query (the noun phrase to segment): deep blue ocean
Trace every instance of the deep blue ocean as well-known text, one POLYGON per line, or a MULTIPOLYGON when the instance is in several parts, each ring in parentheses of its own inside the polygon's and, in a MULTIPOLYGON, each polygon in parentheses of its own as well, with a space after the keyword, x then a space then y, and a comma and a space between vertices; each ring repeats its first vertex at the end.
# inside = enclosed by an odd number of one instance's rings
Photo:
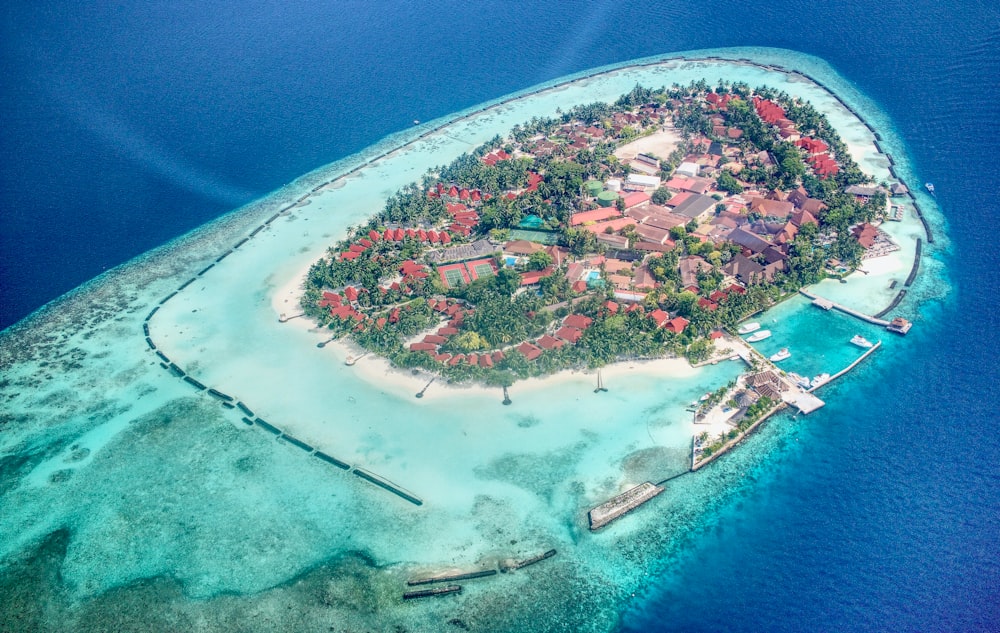
POLYGON ((747 493, 712 519, 622 617, 625 631, 1000 631, 1000 287, 996 223, 1000 213, 1000 6, 996 2, 903 0, 815 3, 798 0, 647 3, 540 1, 522 7, 493 2, 306 2, 290 0, 238 3, 60 2, 8 2, 0 9, 3 85, 0 104, 0 328, 10 325, 66 291, 309 171, 362 149, 392 132, 574 71, 666 52, 726 46, 781 46, 822 57, 882 107, 907 143, 919 180, 935 182, 951 240, 947 301, 924 306, 925 323, 910 335, 907 352, 878 360, 877 382, 853 392, 840 388, 823 414, 801 420, 747 493))

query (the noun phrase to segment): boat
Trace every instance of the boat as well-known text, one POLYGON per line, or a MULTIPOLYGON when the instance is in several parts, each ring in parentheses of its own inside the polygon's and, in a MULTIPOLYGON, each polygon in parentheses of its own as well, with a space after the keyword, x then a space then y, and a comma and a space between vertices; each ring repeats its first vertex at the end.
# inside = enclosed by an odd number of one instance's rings
POLYGON ((759 322, 750 322, 752 323, 747 323, 739 327, 738 332, 741 335, 748 334, 755 331, 759 330, 761 326, 759 322))
POLYGON ((770 356, 769 360, 773 362, 779 362, 788 358, 792 355, 787 348, 782 348, 780 351, 770 356))
POLYGON ((934 195, 935 193, 935 186, 931 183, 927 182, 929 183, 925 183, 925 187, 930 194, 934 195))
POLYGON ((785 375, 797 385, 804 389, 810 389, 811 384, 809 379, 798 374, 793 372, 789 372, 785 375))
POLYGON ((850 343, 866 349, 873 347, 874 344, 865 338, 860 335, 855 335, 851 340, 850 338, 850 343))
POLYGON ((745 340, 750 343, 761 341, 769 338, 772 334, 770 330, 761 330, 751 335, 745 340))
POLYGON ((824 384, 830 380, 830 375, 827 373, 821 373, 813 378, 811 384, 813 388, 817 387, 824 384))

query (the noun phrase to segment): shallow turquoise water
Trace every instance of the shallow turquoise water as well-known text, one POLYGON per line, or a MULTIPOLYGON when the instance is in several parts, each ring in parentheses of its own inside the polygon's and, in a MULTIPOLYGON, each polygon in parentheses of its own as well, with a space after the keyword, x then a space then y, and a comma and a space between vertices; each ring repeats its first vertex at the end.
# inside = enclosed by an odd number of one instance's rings
MULTIPOLYGON (((366 216, 396 187, 420 175, 424 168, 556 103, 620 94, 639 81, 686 81, 727 66, 695 63, 626 71, 534 99, 526 106, 511 104, 460 125, 462 143, 439 135, 401 153, 394 170, 388 160, 368 167, 342 189, 327 191, 279 221, 165 305, 150 323, 158 346, 195 376, 246 401, 263 417, 337 457, 387 476, 420 494, 427 502, 418 509, 253 428, 164 372, 137 332, 150 309, 283 201, 297 197, 343 165, 309 176, 283 191, 87 288, 26 326, 4 334, 5 397, 9 413, 4 438, 6 500, 19 511, 0 516, 4 562, 9 566, 61 528, 70 531, 58 568, 73 600, 94 599, 145 579, 179 586, 185 596, 202 600, 239 596, 277 603, 288 597, 276 589, 322 565, 342 565, 345 557, 364 557, 346 577, 361 580, 377 595, 369 610, 353 596, 339 607, 358 626, 392 622, 431 631, 454 603, 434 603, 418 611, 399 606, 401 580, 415 569, 464 566, 556 548, 561 552, 553 562, 469 591, 456 608, 474 616, 514 602, 518 608, 490 628, 516 630, 527 619, 573 614, 573 622, 609 629, 624 598, 670 561, 673 552, 754 481, 797 431, 787 415, 780 416, 716 466, 673 481, 656 501, 595 536, 586 531, 585 510, 635 483, 684 472, 691 438, 683 405, 734 377, 740 366, 726 362, 674 380, 637 372, 596 398, 589 375, 561 382, 557 390, 514 388, 515 406, 502 408, 495 397, 466 396, 419 403, 383 385, 364 382, 334 355, 314 348, 322 334, 276 324, 271 294, 351 223, 366 216)), ((818 310, 795 298, 760 317, 775 335, 758 346, 766 354, 789 346, 787 368, 808 375, 837 372, 860 353, 846 342, 855 332, 877 341, 876 331, 850 317, 818 310)), ((743 66, 728 71, 760 81, 770 76, 743 66)), ((825 72, 813 59, 795 57, 813 72, 825 72)), ((865 134, 856 124, 843 134, 858 141, 865 134)), ((809 87, 777 76, 791 90, 809 87)), ((309 582, 344 582, 338 575, 309 582)))

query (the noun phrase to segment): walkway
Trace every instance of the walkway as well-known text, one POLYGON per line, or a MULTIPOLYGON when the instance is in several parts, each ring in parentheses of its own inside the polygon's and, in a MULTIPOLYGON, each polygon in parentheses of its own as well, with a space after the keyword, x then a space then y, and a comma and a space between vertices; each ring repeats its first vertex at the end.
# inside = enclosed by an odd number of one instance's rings
POLYGON ((834 309, 873 324, 887 327, 891 322, 868 315, 821 297, 804 289, 798 291, 803 295, 813 300, 813 304, 826 310, 834 309))

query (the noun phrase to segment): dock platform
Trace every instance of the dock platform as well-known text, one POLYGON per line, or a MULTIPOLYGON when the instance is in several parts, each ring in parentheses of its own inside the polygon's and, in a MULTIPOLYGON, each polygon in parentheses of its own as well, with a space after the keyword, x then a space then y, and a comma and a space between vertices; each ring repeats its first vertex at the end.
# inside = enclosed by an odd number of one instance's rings
POLYGON ((824 406, 825 402, 810 392, 796 390, 782 392, 782 400, 795 407, 803 414, 808 414, 824 406))

